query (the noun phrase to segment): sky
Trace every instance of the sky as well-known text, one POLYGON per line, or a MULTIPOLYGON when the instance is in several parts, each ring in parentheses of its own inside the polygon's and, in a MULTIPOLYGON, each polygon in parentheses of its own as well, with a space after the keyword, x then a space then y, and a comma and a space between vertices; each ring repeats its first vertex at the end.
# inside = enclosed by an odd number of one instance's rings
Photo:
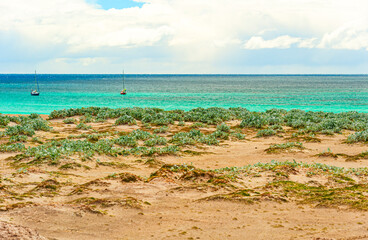
POLYGON ((163 0, 0 0, 0 73, 32 73, 36 68, 38 73, 121 73, 123 68, 126 73, 169 74, 368 74, 368 0, 163 0))

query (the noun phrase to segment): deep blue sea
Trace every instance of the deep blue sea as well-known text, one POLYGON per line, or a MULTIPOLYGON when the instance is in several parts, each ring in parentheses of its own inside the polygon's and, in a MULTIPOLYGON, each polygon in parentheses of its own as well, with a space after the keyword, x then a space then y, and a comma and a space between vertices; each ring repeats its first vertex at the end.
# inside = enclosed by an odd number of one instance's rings
POLYGON ((38 113, 47 114, 56 109, 75 108, 94 106, 117 108, 124 107, 156 107, 166 109, 182 109, 187 110, 198 107, 244 107, 253 111, 262 111, 273 108, 310 110, 315 111, 327 111, 336 112, 351 111, 368 112, 368 75, 125 75, 125 85, 129 93, 125 96, 119 95, 122 88, 122 75, 85 75, 41 74, 37 76, 40 88, 40 96, 30 96, 30 90, 35 87, 34 74, 0 74, 0 113, 19 114, 38 113))

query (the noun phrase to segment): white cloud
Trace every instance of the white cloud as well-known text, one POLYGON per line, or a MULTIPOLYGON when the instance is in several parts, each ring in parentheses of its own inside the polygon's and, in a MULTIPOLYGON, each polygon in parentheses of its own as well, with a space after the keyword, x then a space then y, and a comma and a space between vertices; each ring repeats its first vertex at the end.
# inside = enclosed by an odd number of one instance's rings
POLYGON ((289 48, 294 44, 300 42, 301 38, 294 38, 287 35, 284 35, 271 40, 265 40, 261 37, 253 37, 249 40, 248 40, 244 46, 244 48, 253 50, 256 49, 275 48, 282 49, 289 48))
MULTIPOLYGON (((285 49, 289 48, 320 49, 333 49, 368 50, 368 21, 366 17, 368 1, 364 0, 248 0, 184 0, 137 0, 144 3, 142 8, 117 9, 103 10, 83 0, 5 0, 0 2, 0 50, 10 47, 1 45, 1 36, 17 36, 12 47, 20 51, 13 53, 22 56, 27 49, 29 56, 43 50, 50 61, 57 59, 79 57, 90 60, 100 56, 107 59, 122 49, 136 49, 157 48, 173 57, 167 61, 188 62, 211 62, 230 49, 235 52, 244 49, 285 49), (94 56, 98 52, 99 56, 94 56)), ((155 57, 147 54, 143 59, 156 61, 155 57)), ((133 53, 130 58, 135 59, 133 53)))
POLYGON ((368 20, 360 20, 362 21, 348 23, 344 25, 332 32, 324 35, 318 47, 321 48, 345 49, 355 50, 364 49, 368 50, 368 20))

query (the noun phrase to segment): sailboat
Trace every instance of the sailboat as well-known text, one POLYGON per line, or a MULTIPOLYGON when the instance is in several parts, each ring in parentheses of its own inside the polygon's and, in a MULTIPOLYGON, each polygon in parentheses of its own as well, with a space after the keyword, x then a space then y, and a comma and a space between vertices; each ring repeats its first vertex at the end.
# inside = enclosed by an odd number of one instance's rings
POLYGON ((34 91, 32 88, 31 93, 32 96, 37 96, 41 93, 39 93, 39 88, 38 81, 36 75, 36 70, 35 73, 35 78, 34 76, 35 80, 36 88, 34 91))
POLYGON ((126 95, 127 93, 127 91, 125 87, 125 78, 124 69, 123 71, 123 90, 119 93, 122 95, 126 95))

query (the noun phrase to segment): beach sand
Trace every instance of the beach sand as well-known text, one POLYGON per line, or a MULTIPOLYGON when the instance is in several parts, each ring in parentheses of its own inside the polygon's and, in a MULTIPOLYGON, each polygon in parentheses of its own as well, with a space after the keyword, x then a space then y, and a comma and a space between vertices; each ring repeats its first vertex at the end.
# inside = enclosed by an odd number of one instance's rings
MULTIPOLYGON (((25 170, 19 165, 14 166, 14 156, 20 153, 0 153, 0 172, 2 177, 0 192, 0 221, 7 222, 0 226, 0 239, 8 239, 2 232, 10 231, 12 224, 19 225, 30 230, 20 238, 15 234, 13 239, 41 239, 40 235, 49 239, 368 239, 368 213, 364 207, 358 207, 342 200, 325 202, 313 200, 292 190, 288 192, 269 185, 281 182, 286 184, 290 181, 308 186, 327 186, 331 188, 344 188, 353 181, 357 184, 367 184, 367 177, 351 174, 348 179, 332 172, 317 171, 314 167, 285 165, 268 169, 264 167, 240 173, 234 178, 233 171, 212 171, 228 167, 240 167, 261 163, 269 163, 273 160, 280 162, 301 162, 311 164, 319 163, 343 168, 360 168, 368 166, 368 160, 352 157, 367 150, 367 145, 363 143, 348 144, 343 141, 353 132, 344 130, 340 133, 330 136, 320 134, 311 139, 293 139, 291 134, 297 131, 284 126, 284 131, 270 137, 256 137, 257 129, 246 128, 242 130, 246 137, 244 140, 223 140, 217 147, 200 144, 192 146, 183 146, 178 154, 159 156, 119 156, 96 155, 87 160, 81 160, 75 155, 61 160, 57 165, 43 164, 33 164, 25 170), (268 152, 270 145, 300 141, 304 148, 291 148, 268 152), (74 162, 80 165, 65 165, 74 162), (181 166, 176 169, 173 165, 181 166)), ((61 119, 49 120, 52 132, 37 131, 36 135, 40 141, 45 142, 83 133, 128 132, 144 127, 139 121, 136 125, 114 125, 115 119, 100 123, 88 123, 93 129, 85 130, 77 129, 75 124, 65 124, 61 119)), ((170 131, 159 135, 168 139, 175 133, 190 130, 187 122, 185 126, 170 125, 170 131)), ((362 190, 359 206, 365 206, 368 196, 366 190, 362 190)), ((203 132, 210 132, 216 129, 212 126, 198 128, 203 132)), ((239 125, 240 121, 231 121, 226 124, 234 127, 239 125)), ((27 141, 26 146, 38 146, 35 142, 27 141)), ((144 130, 152 132, 156 127, 144 130)), ((359 197, 351 195, 351 199, 359 197)))

